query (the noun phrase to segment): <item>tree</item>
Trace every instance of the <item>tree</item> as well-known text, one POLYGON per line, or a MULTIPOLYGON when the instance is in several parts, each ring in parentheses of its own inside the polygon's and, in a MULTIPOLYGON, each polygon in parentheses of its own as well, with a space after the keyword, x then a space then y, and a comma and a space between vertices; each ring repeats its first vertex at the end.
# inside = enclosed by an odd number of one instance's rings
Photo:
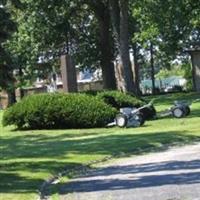
POLYGON ((48 60, 58 59, 59 55, 63 52, 67 52, 73 56, 76 64, 83 68, 88 68, 92 69, 102 67, 104 89, 116 89, 115 80, 114 67, 112 62, 113 56, 112 49, 112 44, 110 41, 110 27, 109 14, 106 2, 88 1, 83 2, 82 0, 70 2, 71 1, 64 0, 57 2, 46 2, 38 0, 36 1, 30 1, 24 4, 22 10, 14 10, 16 20, 19 25, 19 30, 15 37, 15 41, 11 48, 18 59, 18 65, 23 65, 29 72, 34 71, 38 57, 44 57, 48 60), (89 11, 92 15, 87 15, 89 11), (21 39, 25 37, 25 41, 21 39), (104 12, 101 11, 103 7, 104 12))
POLYGON ((16 101, 15 97, 14 84, 13 70, 12 65, 11 58, 9 53, 5 47, 5 44, 7 40, 8 40, 12 33, 15 29, 15 25, 11 19, 10 20, 10 15, 8 11, 7 10, 6 3, 8 2, 4 1, 0 1, 0 88, 1 88, 7 91, 8 95, 8 101, 9 105, 15 102, 16 101))
POLYGON ((104 1, 94 0, 93 1, 89 0, 90 1, 86 1, 86 2, 94 12, 95 15, 97 19, 99 30, 99 48, 101 53, 101 57, 100 59, 103 77, 104 88, 107 89, 116 89, 116 82, 114 69, 114 65, 112 61, 113 59, 113 50, 111 36, 110 25, 111 19, 110 21, 109 2, 108 0, 104 1))
POLYGON ((129 30, 128 23, 129 25, 128 18, 128 14, 129 8, 128 10, 129 1, 127 0, 110 0, 110 9, 112 18, 112 22, 114 31, 114 33, 116 44, 117 49, 119 53, 119 56, 122 69, 122 74, 124 85, 124 87, 122 88, 124 92, 130 92, 135 93, 135 86, 133 80, 133 73, 131 67, 130 57, 129 48, 129 30))
POLYGON ((138 25, 137 33, 134 36, 133 40, 138 43, 142 45, 145 50, 148 47, 149 53, 154 56, 148 56, 155 59, 150 59, 151 71, 152 80, 154 80, 154 71, 153 66, 158 65, 169 69, 172 61, 178 57, 181 58, 180 55, 183 55, 183 49, 191 45, 194 40, 198 41, 199 29, 199 14, 200 2, 195 0, 168 0, 164 1, 160 0, 156 1, 150 0, 144 0, 140 1, 132 1, 132 10, 133 16, 136 21, 138 25))

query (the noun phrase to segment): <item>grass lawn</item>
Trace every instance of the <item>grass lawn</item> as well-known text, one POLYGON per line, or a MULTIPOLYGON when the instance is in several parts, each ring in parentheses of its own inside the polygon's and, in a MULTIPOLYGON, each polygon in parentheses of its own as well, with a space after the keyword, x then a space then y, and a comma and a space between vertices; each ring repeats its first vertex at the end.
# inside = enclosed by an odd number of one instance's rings
MULTIPOLYGON (((188 118, 180 119, 167 118, 146 122, 144 126, 140 128, 120 129, 121 128, 97 129, 67 130, 35 131, 13 131, 13 127, 3 128, 0 124, 0 200, 31 200, 37 198, 37 190, 46 178, 47 178, 63 169, 70 169, 76 166, 80 166, 88 161, 101 159, 107 156, 126 156, 140 154, 152 151, 159 151, 164 149, 171 145, 177 145, 188 144, 193 142, 200 141, 200 102, 192 104, 192 113, 188 118)), ((176 94, 172 95, 158 96, 155 105, 158 111, 168 107, 177 98, 189 100, 200 98, 200 94, 176 94)), ((0 119, 3 113, 1 111, 0 119)), ((146 98, 151 100, 151 97, 146 98)))

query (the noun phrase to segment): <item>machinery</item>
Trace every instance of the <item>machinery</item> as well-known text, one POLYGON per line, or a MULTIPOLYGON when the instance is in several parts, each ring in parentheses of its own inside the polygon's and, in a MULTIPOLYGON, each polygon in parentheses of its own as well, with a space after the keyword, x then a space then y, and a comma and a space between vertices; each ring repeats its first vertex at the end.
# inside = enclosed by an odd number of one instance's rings
POLYGON ((138 108, 132 107, 134 108, 128 107, 122 108, 120 109, 120 113, 116 116, 115 121, 116 125, 120 127, 137 127, 142 126, 145 122, 144 116, 143 115, 140 111, 144 108, 152 106, 152 105, 151 101, 150 103, 138 108))
POLYGON ((188 116, 190 113, 190 107, 191 103, 184 101, 175 101, 173 106, 168 109, 161 112, 157 114, 158 119, 160 117, 172 116, 176 118, 182 118, 188 116))
MULTIPOLYGON (((138 108, 132 107, 128 107, 122 108, 121 107, 120 112, 116 117, 113 123, 108 124, 108 126, 113 126, 117 125, 119 127, 138 127, 142 126, 145 122, 145 119, 143 115, 140 111, 145 108, 147 107, 151 107, 153 104, 154 99, 151 102, 143 106, 138 108)), ((175 101, 173 106, 172 106, 168 109, 157 113, 155 119, 158 119, 163 117, 172 116, 176 118, 181 118, 185 117, 189 115, 191 110, 190 111, 190 106, 192 103, 193 102, 181 101, 175 101)), ((200 101, 200 99, 199 99, 192 101, 195 102, 200 101)))

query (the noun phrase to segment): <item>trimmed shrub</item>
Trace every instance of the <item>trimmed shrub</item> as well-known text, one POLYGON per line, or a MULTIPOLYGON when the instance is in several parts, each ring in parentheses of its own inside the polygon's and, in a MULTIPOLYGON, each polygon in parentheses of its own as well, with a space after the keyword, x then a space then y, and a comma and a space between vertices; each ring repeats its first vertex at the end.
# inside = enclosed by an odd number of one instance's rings
POLYGON ((117 108, 118 109, 124 107, 138 107, 144 103, 138 98, 129 94, 127 94, 117 91, 105 91, 97 93, 97 97, 104 100, 104 102, 105 102, 113 107, 117 108))
POLYGON ((3 119, 3 126, 12 125, 16 125, 20 129, 24 128, 35 129, 43 129, 66 128, 81 128, 104 127, 108 123, 116 116, 117 110, 106 104, 100 99, 95 97, 83 94, 39 94, 26 97, 21 101, 17 103, 13 106, 9 108, 4 112, 3 119))

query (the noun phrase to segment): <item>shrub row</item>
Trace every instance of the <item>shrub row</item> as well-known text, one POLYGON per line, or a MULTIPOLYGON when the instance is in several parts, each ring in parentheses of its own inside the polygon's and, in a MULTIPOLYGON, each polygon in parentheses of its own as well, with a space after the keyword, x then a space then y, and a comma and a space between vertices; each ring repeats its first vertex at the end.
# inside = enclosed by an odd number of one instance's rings
POLYGON ((66 128, 83 128, 100 127, 104 127, 108 123, 116 116, 117 110, 103 102, 101 99, 84 94, 39 94, 26 97, 21 101, 17 103, 13 106, 9 108, 4 112, 3 121, 3 126, 12 125, 16 125, 20 129, 24 128, 35 129, 43 129, 66 128))
MULTIPOLYGON (((85 93, 77 94, 65 94, 61 93, 49 94, 39 94, 26 97, 21 101, 17 103, 13 106, 9 108, 4 112, 3 121, 3 126, 12 125, 16 125, 18 129, 28 128, 31 129, 46 129, 69 128, 82 128, 103 127, 114 119, 120 107, 139 107, 145 104, 144 101, 130 94, 126 94, 116 91, 104 91, 102 92, 98 92, 83 94, 85 93)), ((141 111, 145 119, 152 119, 156 113, 154 107, 149 108, 145 108, 141 111)))

